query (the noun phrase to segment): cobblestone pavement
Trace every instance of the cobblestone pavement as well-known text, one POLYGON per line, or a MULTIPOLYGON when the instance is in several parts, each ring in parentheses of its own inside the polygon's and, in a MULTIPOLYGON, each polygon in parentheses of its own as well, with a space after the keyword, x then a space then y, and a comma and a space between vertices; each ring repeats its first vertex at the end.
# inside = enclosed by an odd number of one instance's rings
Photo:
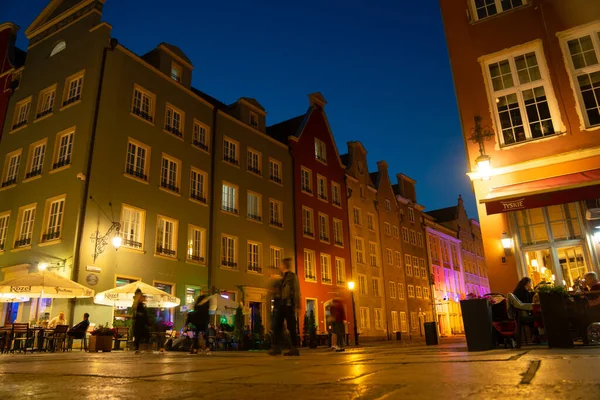
POLYGON ((131 352, 119 352, 91 354, 77 351, 58 354, 0 354, 0 399, 21 399, 31 397, 38 399, 180 399, 196 398, 225 400, 230 399, 453 399, 600 399, 600 348, 581 348, 569 350, 552 350, 537 348, 468 353, 463 342, 446 343, 439 346, 399 346, 392 342, 348 350, 344 353, 335 353, 324 350, 305 350, 300 357, 271 357, 263 352, 217 352, 211 356, 176 353, 135 355, 131 352))

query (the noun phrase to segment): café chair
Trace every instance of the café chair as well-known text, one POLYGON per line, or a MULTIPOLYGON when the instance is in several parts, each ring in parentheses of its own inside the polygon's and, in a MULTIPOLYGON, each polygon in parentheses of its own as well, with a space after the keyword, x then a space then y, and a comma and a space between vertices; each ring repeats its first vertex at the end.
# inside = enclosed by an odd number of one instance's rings
POLYGON ((68 346, 67 350, 71 350, 72 352, 73 342, 79 339, 80 343, 80 351, 87 351, 88 347, 87 348, 88 340, 88 336, 90 336, 92 331, 94 330, 94 324, 90 324, 87 329, 83 336, 79 338, 77 338, 69 336, 68 339, 68 346))
POLYGON ((512 293, 507 294, 509 317, 514 318, 517 326, 515 335, 516 347, 517 349, 521 348, 521 344, 524 335, 526 337, 524 328, 526 327, 525 323, 533 322, 533 316, 530 315, 530 313, 533 309, 533 303, 523 303, 512 293))
POLYGON ((25 354, 29 349, 33 354, 33 342, 35 338, 35 331, 31 330, 28 323, 13 323, 10 338, 12 342, 11 351, 13 353, 17 350, 23 351, 25 354), (31 347, 27 346, 31 343, 31 347))
POLYGON ((44 338, 46 345, 45 347, 47 351, 49 348, 48 343, 50 346, 50 350, 53 352, 60 349, 60 350, 65 351, 66 349, 65 345, 67 338, 67 333, 69 329, 69 325, 57 325, 53 331, 45 333, 44 338))
POLYGON ((127 344, 129 340, 129 328, 127 327, 117 327, 117 334, 115 339, 114 350, 120 350, 120 344, 121 342, 125 342, 127 348, 127 344))

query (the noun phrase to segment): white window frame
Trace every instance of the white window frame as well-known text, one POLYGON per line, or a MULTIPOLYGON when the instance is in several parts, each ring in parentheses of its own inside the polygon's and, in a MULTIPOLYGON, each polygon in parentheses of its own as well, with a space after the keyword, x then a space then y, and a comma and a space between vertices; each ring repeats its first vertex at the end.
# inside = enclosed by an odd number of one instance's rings
POLYGON ((409 299, 410 298, 414 298, 415 296, 415 292, 414 285, 409 285, 411 284, 407 285, 407 290, 409 299))
POLYGON ((33 203, 25 206, 19 207, 17 217, 17 222, 15 231, 14 248, 30 248, 32 243, 33 233, 35 222, 37 203, 33 203))
POLYGON ((409 231, 407 227, 402 227, 402 236, 403 240, 405 243, 409 243, 410 239, 409 238, 409 231))
POLYGON ((246 210, 247 208, 246 217, 250 220, 256 222, 262 222, 262 195, 259 193, 249 190, 248 189, 246 199, 246 210), (256 199, 256 201, 253 200, 256 199))
POLYGON ((332 203, 335 206, 341 208, 342 203, 341 202, 341 187, 338 183, 332 182, 331 183, 332 203))
POLYGON ((404 284, 402 283, 398 283, 398 300, 405 300, 404 284))
POLYGON ((391 230, 391 226, 390 223, 386 222, 384 222, 384 231, 386 235, 391 236, 392 234, 391 230))
POLYGON ((165 121, 163 130, 167 133, 179 139, 183 140, 184 136, 185 120, 185 112, 171 104, 167 102, 165 109, 165 121))
POLYGON ((358 274, 358 291, 360 295, 368 296, 369 292, 369 291, 367 283, 367 276, 364 274, 358 274))
POLYGON ((129 178, 147 183, 149 180, 149 173, 151 158, 150 159, 151 151, 151 147, 132 138, 128 138, 128 141, 126 151, 124 175, 129 178), (132 154, 131 150, 135 150, 132 154), (131 159, 133 156, 133 163, 131 159))
POLYGON ((367 228, 372 231, 374 231, 374 215, 371 213, 367 213, 367 228))
POLYGON ((399 251, 395 251, 395 263, 396 267, 401 267, 402 265, 402 255, 399 251))
POLYGON ((156 236, 155 255, 177 259, 178 237, 178 220, 160 214, 157 215, 156 236), (172 224, 172 236, 170 241, 168 240, 168 233, 166 230, 167 224, 172 224), (161 225, 163 221, 165 230, 161 233, 161 225))
POLYGON ((134 84, 132 96, 131 114, 136 117, 141 119, 154 125, 155 111, 156 98, 155 94, 149 91, 138 84, 134 84))
POLYGON ((326 202, 328 202, 328 191, 327 178, 319 174, 317 174, 317 193, 319 200, 326 202))
POLYGON ((170 75, 173 80, 179 83, 181 83, 183 72, 183 71, 182 67, 178 64, 174 62, 171 62, 171 71, 170 75))
POLYGON ((75 131, 73 128, 57 133, 56 137, 54 150, 53 161, 51 172, 57 172, 63 169, 70 167, 72 163, 74 144, 74 139, 75 131), (67 138, 67 140, 63 145, 63 138, 67 138))
POLYGON ((314 224, 314 213, 313 209, 303 206, 302 209, 302 221, 303 233, 305 237, 314 238, 315 233, 314 224))
POLYGON ((47 150, 47 138, 43 139, 33 143, 29 147, 29 151, 28 158, 26 166, 26 170, 25 181, 34 179, 35 178, 41 177, 43 171, 43 167, 47 150))
POLYGON ((332 268, 331 259, 331 255, 323 253, 320 253, 321 276, 321 281, 323 284, 332 285, 333 283, 332 268))
POLYGON ((408 218, 409 222, 413 223, 415 222, 415 218, 414 209, 410 207, 408 209, 408 218))
POLYGON ((12 127, 11 131, 15 131, 23 128, 27 126, 30 112, 31 112, 32 96, 31 96, 19 101, 15 106, 14 114, 12 123, 12 127))
POLYGON ((262 153, 252 148, 248 147, 247 150, 247 168, 246 168, 248 172, 262 177, 262 153))
POLYGON ((362 330, 366 330, 370 329, 370 311, 369 307, 360 307, 360 329, 362 330))
POLYGON ((40 243, 46 243, 59 242, 62 238, 64 221, 64 217, 66 210, 66 193, 46 200, 44 213, 43 226, 40 239, 40 243))
POLYGON ((408 332, 408 325, 406 312, 402 311, 401 310, 399 314, 400 316, 400 324, 401 332, 405 333, 408 332))
POLYGON ((304 249, 303 253, 304 255, 304 277, 305 281, 313 282, 317 282, 316 267, 316 254, 314 250, 304 249))
POLYGON ((391 299, 396 299, 397 295, 397 291, 396 289, 397 287, 395 282, 391 281, 390 280, 388 284, 389 288, 389 294, 391 299))
POLYGON ((392 327, 392 331, 395 332, 399 332, 400 330, 399 318, 398 313, 397 311, 391 311, 392 327))
POLYGON ((382 330, 384 329, 383 316, 383 310, 380 308, 374 308, 374 315, 375 329, 378 330, 382 330))
POLYGON ((247 271, 251 273, 263 274, 262 259, 262 244, 258 242, 252 241, 247 241, 247 271))
POLYGON ((62 108, 64 108, 77 103, 81 100, 82 92, 84 82, 84 78, 85 70, 76 73, 70 76, 65 79, 65 84, 63 98, 62 108), (74 85, 72 88, 72 83, 74 85))
POLYGON ((393 236, 395 239, 399 239, 400 237, 400 231, 398 226, 393 225, 392 228, 393 236))
POLYGON ((359 237, 355 237, 355 254, 356 262, 362 264, 366 264, 364 239, 359 237))
POLYGON ((325 243, 329 243, 331 239, 330 232, 329 221, 329 217, 328 215, 323 213, 319 213, 318 215, 319 229, 319 235, 320 241, 325 243))
POLYGON ((333 223, 334 241, 334 245, 342 247, 344 246, 344 240, 343 221, 335 218, 333 218, 333 223))
POLYGON ((220 264, 221 268, 234 269, 238 269, 238 238, 234 236, 226 234, 221 234, 220 253, 220 264))
POLYGON ((278 270, 279 267, 282 262, 284 257, 284 253, 283 248, 271 245, 270 248, 270 262, 269 267, 274 271, 278 270))
POLYGON ((378 277, 372 277, 371 284, 372 282, 372 295, 378 297, 382 296, 381 295, 381 292, 380 281, 378 277))
POLYGON ((192 166, 190 169, 190 191, 189 196, 190 200, 201 203, 202 204, 206 204, 208 200, 207 187, 208 189, 208 174, 204 171, 192 166))
POLYGON ((239 215, 239 187, 233 184, 226 181, 222 181, 221 192, 221 211, 230 214, 239 215), (227 187, 227 194, 226 192, 227 187))
POLYGON ((54 84, 42 90, 41 90, 38 96, 38 102, 36 110, 36 114, 35 119, 40 119, 44 117, 52 114, 56 101, 56 92, 57 84, 54 84))
POLYGON ((256 112, 249 111, 249 125, 253 128, 258 129, 259 125, 259 121, 258 114, 254 113, 256 112))
POLYGON ((159 187, 160 189, 170 193, 174 193, 179 194, 181 186, 181 166, 182 164, 180 160, 169 155, 165 153, 162 153, 161 162, 160 182, 159 187), (175 176, 173 178, 173 171, 175 176), (165 165, 165 161, 168 163, 165 165), (176 167, 173 169, 172 167, 176 167))
POLYGON ((376 242, 369 242, 369 264, 373 267, 377 267, 378 265, 378 246, 376 242))
POLYGON ((302 166, 301 169, 301 191, 306 194, 313 195, 313 187, 312 170, 302 166))
POLYGON ((393 252, 391 249, 387 248, 386 249, 386 253, 387 263, 390 265, 394 265, 394 261, 393 252))
POLYGON ((283 228, 283 202, 273 199, 269 199, 269 224, 279 228, 283 228))
MULTIPOLYGON (((491 15, 487 15, 484 17, 479 18, 477 11, 476 5, 475 4, 475 0, 470 0, 470 4, 472 13, 472 21, 481 21, 486 19, 491 18, 508 11, 520 8, 528 4, 529 0, 522 0, 524 4, 505 9, 503 9, 501 0, 493 0, 496 8, 496 13, 491 15)), ((487 14, 487 10, 486 13, 487 14)))
POLYGON ((422 290, 421 286, 417 286, 419 285, 415 286, 415 297, 421 299, 422 297, 422 290))
POLYGON ((355 225, 362 226, 362 218, 361 209, 358 207, 354 206, 353 209, 353 221, 355 225))
POLYGON ((336 284, 339 286, 345 286, 346 284, 346 272, 345 259, 340 257, 335 257, 336 279, 336 284))
POLYGON ((131 249, 142 250, 144 247, 145 232, 146 210, 123 203, 121 207, 121 214, 120 219, 121 227, 119 232, 122 239, 122 247, 131 249))
POLYGON ((187 252, 186 256, 188 262, 206 265, 206 229, 200 227, 192 224, 188 224, 188 235, 187 252))
POLYGON ((223 161, 231 165, 239 167, 239 156, 240 146, 239 142, 232 139, 228 137, 223 137, 223 161))
POLYGON ((326 165, 327 165, 327 148, 326 143, 316 138, 314 139, 315 145, 315 159, 320 162, 326 165))
POLYGON ((269 177, 270 181, 280 185, 283 184, 282 173, 282 163, 279 161, 272 158, 269 158, 269 177))
POLYGON ((7 248, 8 228, 10 221, 11 211, 6 211, 1 213, 0 214, 0 253, 3 253, 7 248))
POLYGON ((22 156, 22 149, 19 149, 5 155, 5 159, 2 177, 2 188, 11 187, 16 185, 18 178, 22 156))
POLYGON ((192 142, 192 146, 209 153, 210 137, 210 128, 208 125, 201 122, 193 118, 192 142))

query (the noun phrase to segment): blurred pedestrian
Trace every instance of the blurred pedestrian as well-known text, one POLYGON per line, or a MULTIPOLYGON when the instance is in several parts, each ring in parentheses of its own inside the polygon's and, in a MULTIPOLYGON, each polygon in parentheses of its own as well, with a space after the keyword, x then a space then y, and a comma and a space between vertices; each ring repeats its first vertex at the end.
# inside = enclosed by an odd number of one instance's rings
POLYGON ((134 334, 135 354, 140 354, 140 344, 148 342, 150 334, 149 333, 147 309, 144 303, 145 302, 145 298, 140 288, 135 291, 133 304, 132 306, 134 314, 133 329, 134 334))
POLYGON ((345 327, 346 315, 343 303, 338 299, 334 299, 329 307, 332 321, 332 330, 336 338, 336 343, 334 347, 335 351, 340 352, 345 351, 345 327))
POLYGON ((211 296, 207 296, 202 293, 196 300, 193 312, 188 313, 188 319, 187 324, 191 325, 193 333, 193 343, 189 354, 197 354, 199 349, 205 350, 207 355, 210 355, 210 349, 205 345, 206 341, 206 333, 208 328, 210 316, 209 315, 211 296))
POLYGON ((300 308, 300 290, 297 276, 292 270, 292 258, 285 258, 279 268, 283 276, 279 290, 280 302, 280 306, 278 311, 275 316, 274 331, 275 340, 274 341, 274 346, 268 354, 275 355, 281 354, 284 330, 283 325, 285 322, 290 335, 291 343, 291 350, 284 356, 299 356, 299 352, 297 348, 298 340, 296 329, 296 315, 300 308))

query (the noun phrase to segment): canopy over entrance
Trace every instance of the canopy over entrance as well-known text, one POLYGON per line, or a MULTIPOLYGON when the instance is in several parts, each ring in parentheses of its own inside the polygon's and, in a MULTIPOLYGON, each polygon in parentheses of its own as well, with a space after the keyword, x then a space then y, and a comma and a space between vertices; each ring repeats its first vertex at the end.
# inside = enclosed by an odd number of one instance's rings
POLYGON ((133 303, 133 298, 137 289, 140 289, 147 298, 146 302, 146 306, 152 308, 172 308, 180 305, 180 299, 155 287, 140 281, 136 281, 129 284, 104 291, 97 294, 94 299, 95 304, 112 306, 127 307, 131 307, 133 303))
POLYGON ((488 215, 534 208, 545 207, 555 205, 600 198, 600 168, 583 172, 574 173, 560 176, 492 188, 489 194, 479 202, 485 204, 488 215))

